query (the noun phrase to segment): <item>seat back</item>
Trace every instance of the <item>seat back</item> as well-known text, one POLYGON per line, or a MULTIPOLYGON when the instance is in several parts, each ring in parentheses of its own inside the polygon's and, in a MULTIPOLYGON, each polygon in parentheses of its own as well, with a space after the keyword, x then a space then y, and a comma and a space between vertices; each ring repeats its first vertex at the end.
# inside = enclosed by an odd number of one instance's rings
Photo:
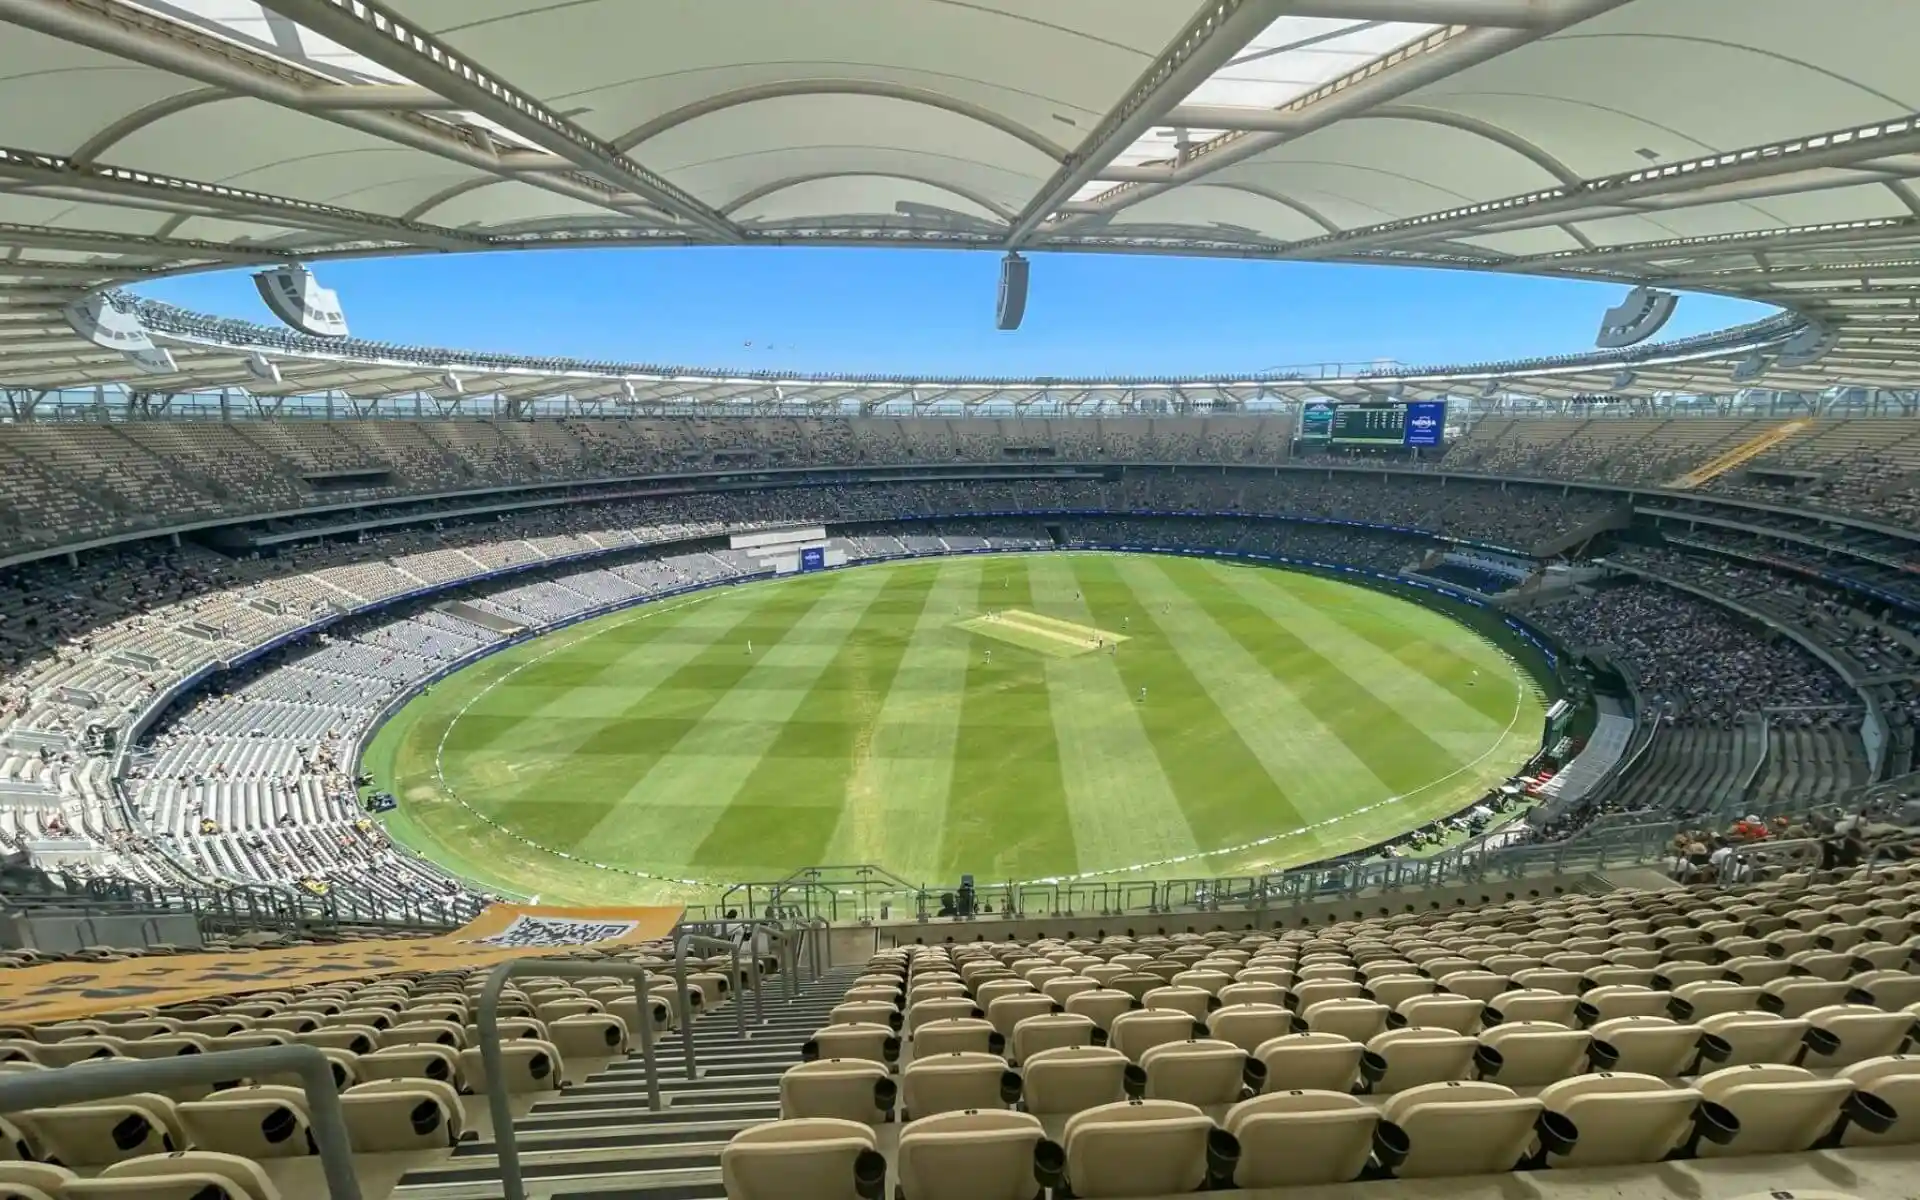
POLYGON ((899 1040, 890 1027, 876 1023, 829 1025, 816 1031, 811 1040, 819 1058, 860 1059, 881 1063, 890 1063, 899 1056, 899 1040))
POLYGON ((1206 1039, 1154 1046, 1145 1052, 1141 1061, 1147 1075, 1147 1098, 1176 1100, 1202 1107, 1231 1104, 1239 1099, 1244 1085, 1247 1051, 1228 1042, 1206 1039))
POLYGON ((1272 1039, 1258 1047, 1254 1053, 1267 1068, 1266 1091, 1302 1090, 1348 1091, 1358 1078, 1365 1046, 1335 1034, 1321 1033, 1288 1034, 1272 1039))
POLYGON ((351 1144, 356 1153, 375 1153, 435 1150, 455 1146, 464 1130, 464 1114, 458 1094, 450 1084, 422 1079, 399 1079, 356 1084, 340 1095, 351 1144))
POLYGON ((1404 1000, 1395 1006, 1395 1010, 1411 1027, 1447 1029, 1457 1033, 1473 1034, 1479 1027, 1484 1004, 1469 997, 1450 995, 1430 995, 1404 1000))
POLYGON ((1302 1015, 1310 1032, 1335 1034, 1362 1044, 1385 1029, 1389 1010, 1385 1005, 1358 998, 1340 998, 1322 1001, 1303 1008, 1302 1015))
POLYGON ((1644 1074, 1661 1078, 1677 1077, 1692 1068, 1704 1030, 1699 1025, 1679 1023, 1667 1017, 1645 1016, 1628 1016, 1602 1021, 1592 1026, 1591 1032, 1596 1039, 1609 1045, 1619 1052, 1619 1058, 1609 1069, 1615 1073, 1644 1074))
POLYGON ((1376 1093, 1389 1093, 1429 1083, 1466 1079, 1481 1044, 1474 1038, 1444 1030, 1424 1029, 1387 1030, 1371 1039, 1365 1048, 1385 1061, 1385 1074, 1371 1082, 1371 1090, 1376 1093))
POLYGON ((971 1053, 954 1053, 914 1059, 902 1072, 902 1105, 905 1119, 969 1109, 993 1110, 1007 1107, 1003 1096, 1003 1077, 1009 1074, 1005 1060, 998 1055, 971 1053))
POLYGON ((952 1112, 917 1120, 901 1133, 895 1159, 901 1200, 1031 1200, 1035 1196, 1034 1151, 1044 1134, 1039 1119, 1022 1112, 952 1112))
POLYGON ((1799 1051, 1810 1023, 1804 1018, 1789 1019, 1760 1012, 1722 1012, 1696 1021, 1701 1029, 1722 1039, 1733 1052, 1719 1067, 1755 1064, 1791 1063, 1799 1051))
POLYGON ((1695 1089, 1671 1087, 1654 1075, 1634 1073, 1597 1073, 1567 1079, 1543 1088, 1538 1097, 1547 1108, 1570 1119, 1579 1132, 1579 1141, 1568 1154, 1551 1156, 1551 1163, 1568 1166, 1614 1166, 1658 1161, 1682 1143, 1691 1129, 1693 1114, 1702 1097, 1695 1089))
POLYGON ((1587 1032, 1545 1023, 1520 1023, 1501 1024, 1480 1034, 1480 1042, 1498 1050, 1502 1057, 1501 1082, 1511 1087, 1538 1087, 1582 1073, 1593 1036, 1587 1032))
POLYGON ((1409 1142, 1409 1155, 1396 1170, 1398 1177, 1413 1178, 1499 1173, 1511 1170, 1526 1155, 1536 1119, 1544 1107, 1538 1099, 1522 1099, 1506 1086, 1476 1082, 1446 1082, 1423 1085, 1394 1094, 1383 1104, 1382 1114, 1403 1129, 1409 1142))
POLYGON ((983 1018, 950 1018, 924 1024, 915 1034, 914 1045, 916 1054, 931 1055, 958 1052, 991 1053, 993 1042, 997 1035, 991 1024, 983 1018))
MULTIPOLYGON (((1091 1018, 1083 1015, 1062 1013, 1050 1014, 1027 1016, 1014 1026, 1009 1058, 1016 1063, 1023 1063, 1033 1054, 1057 1047, 1091 1045, 1097 1028, 1091 1018)), ((918 1052, 925 1053, 925 1046, 916 1046, 918 1052)))
POLYGON ((1833 1127, 1845 1102, 1854 1090, 1854 1082, 1845 1078, 1820 1078, 1804 1068, 1774 1064, 1725 1068, 1703 1076, 1696 1082, 1700 1093, 1730 1110, 1740 1121, 1740 1135, 1727 1145, 1702 1143, 1701 1156, 1729 1156, 1807 1151, 1833 1127))
POLYGON ((1153 1046, 1186 1041, 1194 1035, 1194 1019, 1186 1012, 1175 1010, 1143 1010, 1126 1012, 1114 1018, 1109 1029, 1111 1045, 1118 1049, 1132 1061, 1140 1062, 1143 1054, 1153 1046))
POLYGON ((1858 1090, 1872 1094, 1890 1105, 1899 1117, 1892 1128, 1878 1134, 1852 1125, 1844 1136, 1843 1145, 1890 1145, 1911 1144, 1920 1140, 1920 1057, 1895 1055, 1865 1060, 1840 1069, 1836 1077, 1850 1081, 1858 1090))
POLYGON ((1038 1051, 1023 1061, 1023 1100, 1027 1112, 1042 1115, 1068 1115, 1125 1099, 1124 1081, 1128 1060, 1120 1051, 1106 1047, 1077 1046, 1038 1051))
POLYGON ((722 1180, 729 1200, 854 1200, 857 1173, 870 1174, 876 1170, 884 1187, 885 1160, 877 1152, 874 1131, 859 1123, 823 1118, 772 1121, 735 1134, 721 1152, 722 1180))
POLYGON ((1130 993, 1112 988, 1103 988, 1099 990, 1082 992, 1068 997, 1064 1004, 1066 1013, 1084 1015, 1092 1019, 1099 1028, 1109 1031, 1115 1018, 1134 1009, 1138 1002, 1130 993))
POLYGON ((174 1102, 160 1094, 140 1093, 87 1103, 22 1111, 12 1117, 21 1132, 39 1148, 41 1157, 72 1167, 100 1166, 136 1157, 183 1149, 186 1145, 186 1131, 174 1102))
POLYGON ((789 1067, 780 1078, 780 1114, 782 1119, 829 1118, 873 1125, 883 1122, 894 1106, 895 1090, 887 1066, 866 1060, 824 1059, 789 1067))
POLYGON ((1221 1125, 1239 1141, 1241 1154, 1234 1177, 1236 1188, 1251 1189, 1341 1183, 1356 1180, 1367 1165, 1379 1113, 1351 1095, 1327 1091, 1292 1090, 1259 1096, 1233 1105, 1221 1125))
POLYGON ((1288 1035, 1292 1029, 1293 1013, 1277 1004, 1244 1003, 1225 1006, 1209 1015, 1206 1021, 1209 1036, 1235 1045, 1251 1053, 1273 1038, 1288 1035))
POLYGON ((1206 1179, 1206 1148, 1214 1124, 1195 1106, 1168 1100, 1136 1100, 1102 1106, 1075 1114, 1067 1120, 1063 1139, 1067 1160, 1067 1180, 1074 1196, 1089 1200, 1105 1197, 1133 1197, 1183 1193, 1197 1190, 1206 1179))
POLYGON ((257 1159, 300 1157, 314 1153, 306 1095, 301 1089, 279 1085, 250 1085, 217 1092, 202 1100, 179 1105, 180 1119, 189 1140, 195 1147, 257 1159))
POLYGON ((1807 1010, 1804 1014, 1809 1022, 1836 1035, 1840 1041, 1840 1048, 1832 1055, 1810 1054, 1804 1064, 1810 1067, 1835 1067, 1897 1053, 1903 1049, 1915 1026, 1915 1014, 1904 1012, 1888 1013, 1870 1005, 1836 1004, 1807 1010))
POLYGON ((1487 1003, 1489 1021, 1498 1014, 1498 1024, 1513 1021, 1538 1021, 1570 1026, 1579 1000, 1577 996, 1547 989, 1523 989, 1507 991, 1496 996, 1487 1003))

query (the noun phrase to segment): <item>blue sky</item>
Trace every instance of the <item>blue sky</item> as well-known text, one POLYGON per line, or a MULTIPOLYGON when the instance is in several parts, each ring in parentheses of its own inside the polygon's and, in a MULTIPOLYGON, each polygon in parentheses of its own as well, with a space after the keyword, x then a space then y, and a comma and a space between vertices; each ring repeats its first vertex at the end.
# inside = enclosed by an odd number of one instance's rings
MULTIPOLYGON (((1590 349, 1601 314, 1625 289, 1576 282, 1384 267, 1066 254, 1034 254, 1029 305, 1022 329, 1005 333, 992 328, 998 261, 992 253, 869 249, 728 248, 671 250, 585 250, 422 257, 319 264, 315 273, 337 292, 356 336, 432 345, 684 365, 750 367, 808 372, 1056 375, 1249 373, 1298 363, 1395 361, 1433 365, 1590 349)), ((165 280, 140 289, 146 294, 206 311, 271 321, 244 271, 165 280)), ((1663 337, 1682 336, 1764 316, 1761 306, 1713 297, 1686 297, 1663 337)))

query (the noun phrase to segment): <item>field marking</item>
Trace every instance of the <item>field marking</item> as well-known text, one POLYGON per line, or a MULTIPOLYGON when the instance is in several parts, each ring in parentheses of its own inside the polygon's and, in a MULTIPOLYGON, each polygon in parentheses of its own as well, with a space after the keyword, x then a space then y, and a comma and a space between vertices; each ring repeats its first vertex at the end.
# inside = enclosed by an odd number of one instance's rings
MULTIPOLYGON (((1093 654, 1044 663, 1062 784, 1077 863, 1110 861, 1117 847, 1133 846, 1169 860, 1198 852, 1198 841, 1142 723, 1137 704, 1111 655, 1093 654)), ((1092 616, 1078 595, 1082 585, 1062 559, 1035 559, 1027 563, 1028 585, 1034 603, 1072 611, 1089 620, 1092 616)), ((1057 624, 1080 628, 1092 627, 1058 620, 1057 624)))
POLYGON ((842 812, 828 844, 830 862, 877 862, 905 878, 930 877, 937 867, 951 795, 970 649, 967 639, 953 635, 949 611, 969 611, 977 602, 984 565, 972 557, 943 562, 928 592, 888 690, 848 780, 842 812))
POLYGON ((958 622, 956 627, 1038 652, 1059 655, 1077 655, 1096 651, 1105 644, 1127 641, 1126 637, 1091 626, 1049 617, 1023 609, 1000 609, 958 622), (1042 639, 1042 645, 1034 646, 1024 641, 1025 636, 1042 639))
MULTIPOLYGON (((443 794, 486 825, 532 849, 595 869, 655 881, 694 887, 715 886, 712 881, 678 878, 588 860, 535 842, 483 813, 461 797, 446 778, 444 763, 445 748, 452 729, 478 702, 521 671, 571 647, 633 622, 673 612, 732 593, 722 590, 729 585, 718 585, 695 596, 665 605, 643 602, 621 619, 592 627, 516 665, 489 682, 455 712, 435 746, 434 773, 443 794)), ((559 635, 550 633, 537 640, 559 635)))
POLYGON ((885 585, 888 573, 844 572, 773 645, 755 653, 753 667, 710 706, 592 828, 582 843, 624 852, 648 862, 689 862, 823 675, 885 585))
MULTIPOLYGON (((1413 799, 1475 769, 1486 760, 1502 750, 1524 711, 1526 697, 1532 684, 1516 662, 1502 650, 1517 686, 1513 714, 1499 738, 1483 753, 1454 771, 1405 792, 1290 830, 1277 832, 1239 844, 1163 860, 1137 863, 1122 867, 1025 880, 1015 882, 1054 884, 1155 869, 1189 861, 1246 852, 1345 823, 1356 817, 1413 799)), ((1158 568, 1157 556, 1099 551, 1079 551, 1112 557, 1123 571, 1131 560, 1158 568)), ((1252 567, 1248 569, 1286 569, 1252 567)), ((1149 618, 1155 616, 1149 607, 1149 618)))

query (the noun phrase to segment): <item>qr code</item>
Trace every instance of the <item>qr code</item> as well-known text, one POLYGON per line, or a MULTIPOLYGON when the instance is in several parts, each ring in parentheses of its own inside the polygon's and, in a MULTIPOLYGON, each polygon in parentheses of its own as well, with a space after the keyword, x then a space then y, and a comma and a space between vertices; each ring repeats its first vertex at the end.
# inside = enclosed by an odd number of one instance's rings
POLYGON ((625 937, 633 931, 637 923, 630 921, 582 921, 526 916, 517 916, 505 929, 474 944, 485 946, 511 948, 543 948, 586 945, 625 937))

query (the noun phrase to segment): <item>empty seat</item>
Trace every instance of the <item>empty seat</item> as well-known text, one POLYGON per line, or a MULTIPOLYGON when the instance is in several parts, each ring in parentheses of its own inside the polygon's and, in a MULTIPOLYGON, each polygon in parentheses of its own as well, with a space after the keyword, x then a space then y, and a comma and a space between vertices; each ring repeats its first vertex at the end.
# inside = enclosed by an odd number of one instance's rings
POLYGON ((1218 1006, 1219 1002, 1213 993, 1198 988, 1169 985, 1148 991, 1142 998, 1144 1006, 1149 1009, 1170 1009, 1184 1012, 1197 1021, 1205 1021, 1210 1010, 1218 1006))
POLYGON ((891 1114, 897 1101, 898 1085, 884 1065, 862 1060, 825 1059, 790 1067, 780 1078, 780 1114, 783 1119, 824 1117, 870 1124, 879 1124, 891 1114))
POLYGON ((925 1024, 915 1033, 914 1042, 916 1053, 926 1055, 959 1052, 1000 1053, 1004 1048, 1004 1040, 984 1018, 951 1018, 925 1024))
POLYGON ((1031 1200, 1036 1194, 1035 1153, 1044 1136, 1039 1119, 1024 1113, 992 1111, 946 1113, 917 1120, 901 1132, 896 1159, 900 1200, 1031 1200))
POLYGON ((1465 1035, 1437 1029, 1399 1029, 1378 1034, 1367 1043, 1361 1069, 1368 1091, 1385 1094, 1424 1084, 1469 1078, 1478 1055, 1485 1067, 1497 1069, 1501 1061, 1498 1052, 1465 1035))
POLYGON ((1600 1022, 1590 1029, 1596 1041, 1613 1051, 1607 1057, 1607 1070, 1631 1074, 1635 1073, 1666 1078, 1695 1074, 1702 1061, 1721 1062, 1731 1053, 1723 1041, 1697 1025, 1680 1023, 1666 1017, 1646 1016, 1626 1016, 1600 1022))
POLYGON ((1858 1091, 1869 1093, 1887 1104, 1896 1115, 1895 1123, 1884 1131, 1875 1131, 1852 1124, 1843 1136, 1843 1145, 1870 1145, 1911 1144, 1920 1141, 1920 1058, 1896 1055, 1869 1059, 1849 1065, 1838 1072, 1836 1077, 1851 1082, 1858 1091))
POLYGON ((39 1157, 69 1167, 99 1166, 145 1155, 185 1149, 188 1133, 175 1102, 158 1094, 140 1093, 80 1104, 22 1111, 13 1117, 21 1132, 39 1148, 39 1157))
POLYGON ((1513 1021, 1538 1021, 1569 1025, 1580 1002, 1575 995, 1542 989, 1504 991, 1488 1002, 1482 1019, 1485 1024, 1492 1025, 1513 1021))
MULTIPOLYGON (((558 1090, 563 1075, 564 1063, 556 1047, 549 1042, 528 1038, 504 1043, 501 1047, 504 1079, 498 1081, 511 1095, 558 1090)), ((483 1092, 496 1082, 489 1080, 481 1049, 471 1048, 459 1052, 459 1071, 476 1092, 483 1092)))
POLYGON ((1349 1091, 1358 1080, 1365 1046, 1335 1034, 1319 1033, 1288 1034, 1272 1039, 1257 1048, 1254 1055, 1267 1069, 1267 1091, 1303 1090, 1349 1091))
POLYGON ((1538 1087, 1582 1073, 1586 1068, 1592 1037, 1590 1033, 1547 1023, 1517 1022, 1497 1026, 1482 1033, 1479 1042, 1498 1051, 1501 1056, 1500 1082, 1511 1087, 1538 1087))
POLYGON ((1721 1012, 1699 1019, 1697 1023, 1702 1030, 1714 1034, 1726 1044, 1728 1054, 1720 1066, 1774 1063, 1791 1064, 1802 1053, 1811 1024, 1804 1018, 1790 1019, 1755 1011, 1721 1012))
POLYGON ((214 1093, 205 1099, 179 1105, 181 1123, 194 1147, 260 1159, 304 1156, 316 1152, 310 1134, 310 1121, 305 1094, 301 1089, 276 1085, 251 1085, 214 1093))
POLYGON ((1239 1143, 1239 1157, 1234 1176, 1234 1185, 1243 1189, 1271 1188, 1347 1182, 1358 1178, 1367 1166, 1381 1118, 1376 1109, 1351 1096, 1331 1091, 1292 1090, 1267 1094, 1238 1102, 1226 1113, 1221 1126, 1239 1143))
POLYGON ((1805 1068, 1777 1065, 1732 1066, 1703 1076, 1695 1083, 1701 1094, 1731 1112, 1738 1122, 1739 1135, 1725 1145, 1702 1145, 1701 1156, 1789 1153, 1810 1149, 1832 1130, 1856 1088, 1847 1078, 1819 1078, 1805 1068))
POLYGON ((1073 1195, 1087 1200, 1108 1197, 1147 1197, 1196 1191, 1209 1178, 1209 1144, 1216 1132, 1213 1122, 1193 1105, 1164 1100, 1134 1100, 1102 1106, 1078 1113, 1068 1119, 1062 1139, 1066 1158, 1066 1181, 1073 1195))
MULTIPOLYGON (((1015 1025, 1010 1045, 1010 1059, 1017 1064, 1025 1062, 1031 1055, 1052 1048, 1093 1044, 1099 1032, 1091 1017, 1077 1014, 1057 1013, 1025 1017, 1015 1025)), ((920 1052, 925 1053, 925 1046, 917 1046, 920 1052)))
POLYGON ((1023 1104, 1028 1112, 1043 1115, 1064 1115, 1126 1099, 1126 1074, 1130 1065, 1125 1055, 1113 1048, 1082 1046, 1039 1051, 1022 1062, 1023 1104))
POLYGON ((878 1024, 863 1023, 829 1025, 818 1030, 803 1047, 802 1056, 824 1058, 858 1059, 887 1064, 896 1063, 900 1056, 900 1038, 890 1027, 878 1024))
POLYGON ((1479 1028, 1485 1005, 1469 997, 1449 995, 1431 995, 1404 1000, 1394 1007, 1396 1015, 1410 1027, 1447 1029, 1459 1033, 1471 1034, 1479 1028))
POLYGON ((1554 1166, 1613 1166, 1660 1161, 1687 1142, 1694 1129, 1694 1116, 1703 1096, 1695 1089, 1671 1086, 1654 1075, 1636 1073, 1585 1074, 1546 1086, 1538 1095, 1547 1110, 1567 1118, 1578 1131, 1578 1144, 1548 1158, 1554 1166))
POLYGON ((1321 1001, 1303 1009, 1302 1018, 1309 1032, 1334 1034, 1362 1044, 1385 1029, 1390 1011, 1385 1005, 1362 999, 1341 998, 1321 1001))
POLYGON ((902 1072, 901 1104, 903 1120, 960 1110, 1005 1108, 1021 1097, 1021 1076, 1010 1070, 1002 1057, 988 1054, 956 1053, 913 1059, 902 1072))
MULTIPOLYGON (((1109 1043, 1133 1061, 1139 1062, 1143 1054, 1153 1046, 1188 1040, 1196 1034, 1196 1022, 1186 1013, 1175 1010, 1143 1010, 1123 1013, 1114 1019, 1109 1030, 1109 1043)), ((1204 1025, 1198 1031, 1204 1036, 1204 1025)))
POLYGON ((877 1149, 874 1131, 864 1124, 825 1118, 774 1121, 735 1134, 721 1152, 722 1179, 729 1200, 853 1200, 861 1196, 879 1196, 884 1188, 887 1163, 877 1149))
POLYGON ((464 1114, 458 1095, 450 1084, 424 1079, 397 1079, 356 1084, 340 1094, 352 1147, 363 1154, 437 1149, 457 1144, 464 1130, 464 1114))
POLYGON ((1839 1044, 1829 1052, 1813 1051, 1804 1062, 1810 1067, 1835 1067, 1865 1060, 1904 1052, 1913 1034, 1915 1019, 1914 1014, 1903 1012, 1889 1013, 1867 1005, 1838 1004, 1807 1010, 1804 1015, 1811 1025, 1832 1035, 1839 1044))
POLYGON ((1283 1007, 1272 1004, 1247 1003, 1224 1006, 1210 1014, 1206 1022, 1209 1036, 1234 1044, 1251 1053, 1267 1041, 1293 1031, 1294 1014, 1283 1007))
POLYGON ((1486 1082, 1447 1082, 1424 1085, 1393 1094, 1382 1103, 1381 1114, 1401 1129, 1406 1137, 1407 1157, 1396 1169, 1397 1176, 1411 1178, 1497 1173, 1512 1170, 1527 1154, 1545 1106, 1537 1099, 1523 1099, 1508 1087, 1486 1082))
POLYGON ((1142 1006, 1140 1001, 1127 992, 1109 988, 1103 988, 1099 990, 1082 992, 1069 997, 1064 1003, 1066 1013, 1089 1016, 1102 1030, 1110 1030, 1113 1020, 1119 1016, 1142 1006))
POLYGON ((108 1166, 93 1178, 70 1181, 57 1193, 61 1200, 280 1200, 281 1194, 258 1164, 239 1156, 198 1150, 133 1158, 108 1166))
POLYGON ((1177 1100, 1203 1107, 1231 1104, 1240 1099, 1245 1088, 1256 1090, 1265 1077, 1265 1067, 1237 1045, 1212 1039, 1201 1039, 1155 1046, 1145 1051, 1140 1062, 1147 1075, 1146 1096, 1155 1099, 1177 1100))

